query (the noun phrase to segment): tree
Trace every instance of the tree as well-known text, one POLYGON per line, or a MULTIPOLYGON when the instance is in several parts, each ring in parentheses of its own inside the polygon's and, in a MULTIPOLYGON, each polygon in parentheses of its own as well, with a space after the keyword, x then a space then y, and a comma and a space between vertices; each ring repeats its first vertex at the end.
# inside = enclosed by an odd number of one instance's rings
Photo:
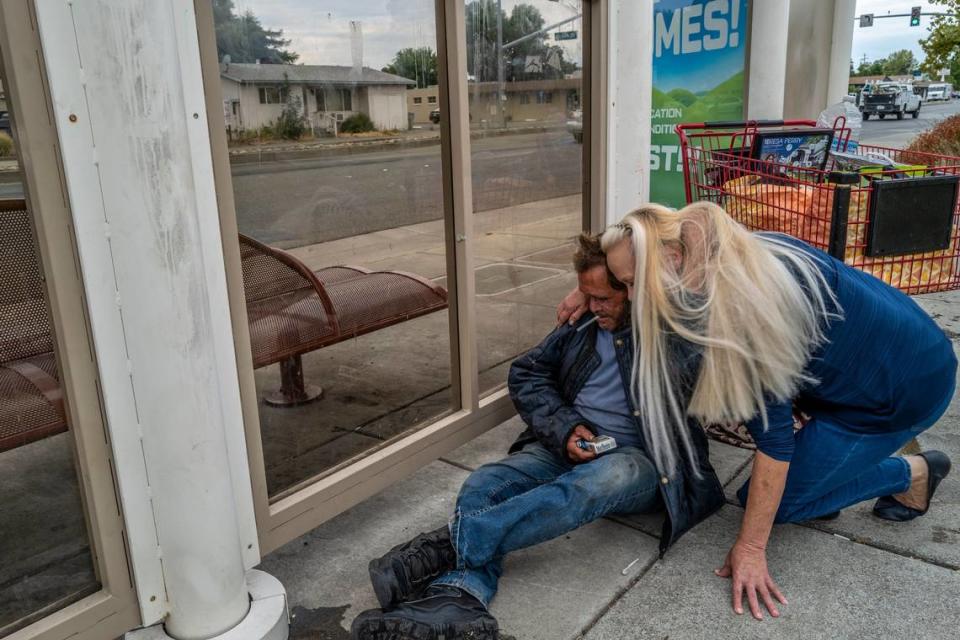
POLYGON ((940 70, 945 68, 950 69, 951 82, 960 84, 960 76, 957 75, 960 70, 960 18, 957 17, 960 12, 960 0, 935 0, 935 4, 943 6, 950 15, 935 16, 932 20, 929 36, 919 42, 925 53, 925 59, 920 68, 931 77, 939 78, 940 70))
MULTIPOLYGON (((514 6, 509 16, 499 10, 496 0, 472 0, 466 7, 467 64, 468 73, 480 81, 494 81, 498 78, 497 57, 497 17, 499 12, 502 25, 502 42, 506 44, 543 29, 546 23, 539 10, 530 4, 522 3, 514 6)), ((564 50, 560 47, 549 43, 549 33, 542 33, 503 50, 504 76, 506 81, 560 78, 578 68, 576 64, 565 59, 564 50)))
POLYGON ((390 64, 382 68, 382 71, 393 74, 416 81, 418 89, 438 84, 437 71, 437 55, 430 47, 420 47, 418 48, 404 48, 397 52, 390 64))
POLYGON ((884 75, 883 66, 885 59, 881 59, 873 62, 861 62, 856 71, 856 75, 861 76, 880 75, 884 75))
POLYGON ((903 75, 911 74, 917 63, 913 55, 909 50, 903 49, 891 53, 883 62, 882 69, 882 73, 888 76, 903 75))
POLYGON ((291 41, 284 38, 282 29, 265 29, 260 23, 258 18, 249 10, 239 15, 235 13, 233 0, 213 0, 213 9, 217 46, 221 59, 229 54, 231 63, 253 63, 258 62, 270 64, 294 63, 300 55, 287 49, 291 41))
POLYGON ((278 136, 285 139, 296 140, 302 136, 306 128, 303 118, 302 104, 299 96, 294 92, 288 90, 287 94, 288 96, 280 115, 274 124, 274 130, 278 136))

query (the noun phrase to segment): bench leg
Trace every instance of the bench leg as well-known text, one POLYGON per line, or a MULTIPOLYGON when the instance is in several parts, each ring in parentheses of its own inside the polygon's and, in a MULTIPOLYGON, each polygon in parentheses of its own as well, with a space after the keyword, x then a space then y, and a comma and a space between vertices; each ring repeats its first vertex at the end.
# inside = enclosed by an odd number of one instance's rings
POLYGON ((281 384, 280 389, 264 394, 264 401, 269 405, 279 407, 290 407, 309 403, 324 396, 322 388, 314 385, 305 385, 304 381, 301 356, 297 355, 280 362, 281 384))

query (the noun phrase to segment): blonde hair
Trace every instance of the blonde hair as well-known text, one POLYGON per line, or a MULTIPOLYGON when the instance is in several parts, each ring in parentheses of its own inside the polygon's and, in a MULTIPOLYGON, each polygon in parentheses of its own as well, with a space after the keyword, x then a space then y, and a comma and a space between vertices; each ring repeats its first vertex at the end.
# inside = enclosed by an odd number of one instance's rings
POLYGON ((812 257, 780 238, 752 234, 726 214, 717 204, 699 201, 677 211, 653 203, 634 210, 603 234, 601 244, 607 253, 618 243, 629 240, 635 261, 632 321, 635 353, 631 383, 634 403, 640 410, 648 446, 660 469, 674 470, 677 463, 677 439, 694 469, 699 469, 686 422, 688 414, 706 424, 745 422, 760 413, 767 428, 766 400, 785 401, 794 397, 802 384, 816 382, 804 371, 813 351, 825 341, 825 323, 840 312, 834 296, 812 257), (692 389, 682 389, 682 364, 673 361, 669 339, 671 334, 703 350, 702 365, 692 389), (680 406, 689 397, 688 406, 680 406))

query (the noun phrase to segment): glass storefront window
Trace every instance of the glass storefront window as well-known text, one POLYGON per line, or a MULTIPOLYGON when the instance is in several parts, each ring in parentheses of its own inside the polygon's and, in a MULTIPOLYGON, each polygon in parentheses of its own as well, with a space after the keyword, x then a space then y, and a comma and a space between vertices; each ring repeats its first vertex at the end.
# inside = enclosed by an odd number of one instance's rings
POLYGON ((571 265, 572 241, 583 227, 582 192, 582 137, 583 3, 579 0, 469 0, 465 8, 474 215, 476 311, 481 394, 503 385, 511 360, 539 342, 555 326, 555 308, 560 299, 577 284, 571 265))
POLYGON ((241 4, 221 0, 213 2, 225 126, 227 134, 269 498, 284 496, 307 481, 451 411, 458 401, 451 393, 450 343, 439 121, 435 3, 431 0, 351 2, 347 3, 250 0, 241 4))
POLYGON ((0 99, 0 514, 0 638, 100 589, 93 561, 63 395, 42 271, 35 247, 32 213, 24 200, 21 169, 5 100, 0 99))

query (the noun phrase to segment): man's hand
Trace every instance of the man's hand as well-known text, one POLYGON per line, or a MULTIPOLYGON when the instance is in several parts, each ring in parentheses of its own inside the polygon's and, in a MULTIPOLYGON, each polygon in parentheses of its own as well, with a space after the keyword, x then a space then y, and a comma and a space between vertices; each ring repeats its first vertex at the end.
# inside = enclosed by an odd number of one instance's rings
POLYGON ((739 541, 730 550, 722 567, 714 571, 717 576, 732 579, 733 609, 738 614, 743 614, 742 596, 745 589, 752 616, 758 620, 764 619, 759 601, 761 600, 774 619, 780 615, 775 603, 774 598, 786 606, 787 601, 769 574, 765 554, 765 549, 752 547, 739 541))
POLYGON ((557 322, 558 326, 566 322, 573 324, 588 310, 589 300, 579 288, 575 288, 560 303, 557 308, 557 322))
POLYGON ((572 461, 580 463, 589 461, 597 457, 597 454, 588 450, 580 449, 576 444, 578 440, 582 439, 588 441, 594 439, 594 434, 583 425, 577 425, 567 442, 566 447, 567 455, 572 461))

